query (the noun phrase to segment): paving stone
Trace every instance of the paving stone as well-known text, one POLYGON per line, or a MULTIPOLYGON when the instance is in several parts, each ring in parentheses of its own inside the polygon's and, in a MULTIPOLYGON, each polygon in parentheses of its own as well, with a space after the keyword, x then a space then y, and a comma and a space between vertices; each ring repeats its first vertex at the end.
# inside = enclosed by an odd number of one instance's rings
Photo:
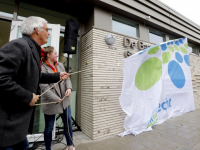
POLYGON ((97 142, 93 142, 85 144, 85 147, 89 150, 102 150, 103 149, 107 150, 108 148, 101 143, 97 142))
POLYGON ((200 143, 200 136, 196 136, 190 139, 190 141, 192 141, 196 143, 200 143))
POLYGON ((148 131, 141 133, 141 136, 146 137, 150 135, 155 134, 153 129, 152 131, 148 131))
POLYGON ((167 133, 161 130, 155 129, 153 131, 154 134, 163 135, 161 134, 165 134, 167 133))
POLYGON ((164 132, 171 133, 171 134, 175 134, 179 132, 178 130, 170 128, 168 128, 164 130, 164 132))
POLYGON ((152 141, 157 142, 164 140, 166 138, 163 138, 159 135, 152 135, 154 134, 148 136, 146 137, 152 141))
POLYGON ((80 144, 74 148, 77 150, 88 150, 85 145, 86 144, 80 144))
POLYGON ((138 142, 142 143, 148 141, 149 141, 149 139, 145 137, 140 136, 142 135, 136 135, 138 136, 133 136, 130 138, 136 142, 138 142))
POLYGON ((148 150, 150 149, 146 147, 141 150, 148 150))
POLYGON ((188 135, 187 133, 179 132, 180 133, 175 134, 179 136, 187 139, 190 139, 195 136, 189 133, 188 135))
POLYGON ((174 149, 178 147, 179 145, 180 147, 180 144, 170 140, 166 139, 164 140, 163 140, 160 142, 159 143, 168 147, 172 149, 174 149))
MULTIPOLYGON (((125 146, 120 144, 116 142, 114 142, 104 145, 107 149, 112 150, 120 150, 124 149, 125 146)), ((102 149, 101 148, 101 150, 102 150, 102 149)))
POLYGON ((131 148, 129 149, 137 150, 141 150, 145 148, 146 147, 141 144, 137 142, 131 142, 129 143, 125 146, 131 148))
POLYGON ((197 144, 192 147, 192 148, 198 150, 200 150, 200 143, 197 144))
POLYGON ((164 146, 164 145, 161 144, 156 142, 150 141, 145 142, 143 144, 144 146, 154 150, 160 148, 164 146))
POLYGON ((128 135, 123 137, 115 136, 111 138, 113 139, 119 143, 119 144, 126 145, 128 143, 132 142, 131 138, 129 137, 134 135, 128 135))
POLYGON ((166 147, 163 147, 159 148, 159 150, 173 150, 170 148, 166 147))
POLYGON ((185 146, 190 147, 190 148, 196 144, 196 143, 191 140, 186 139, 181 137, 178 138, 180 139, 176 139, 175 142, 179 143, 185 146))
POLYGON ((192 131, 192 130, 185 128, 181 128, 183 127, 176 129, 182 132, 187 133, 193 132, 192 131))
POLYGON ((173 150, 194 150, 189 147, 187 147, 182 145, 173 150))
POLYGON ((175 140, 181 138, 179 136, 169 133, 165 133, 167 134, 163 134, 162 137, 165 138, 169 139, 170 140, 175 140))
MULTIPOLYGON (((128 135, 123 137, 123 138, 116 136, 97 141, 93 141, 88 137, 81 132, 73 132, 74 138, 74 143, 76 143, 76 150, 151 150, 149 149, 156 150, 200 150, 200 109, 193 111, 170 119, 165 122, 159 125, 153 126, 153 130, 148 132, 144 132, 136 136, 132 135, 128 135), (83 144, 78 144, 82 142, 86 142, 83 144), (91 140, 93 142, 87 142, 91 140)), ((60 143, 53 146, 53 150, 62 150, 64 145, 60 143)), ((62 143, 66 143, 66 142, 64 137, 62 143)))

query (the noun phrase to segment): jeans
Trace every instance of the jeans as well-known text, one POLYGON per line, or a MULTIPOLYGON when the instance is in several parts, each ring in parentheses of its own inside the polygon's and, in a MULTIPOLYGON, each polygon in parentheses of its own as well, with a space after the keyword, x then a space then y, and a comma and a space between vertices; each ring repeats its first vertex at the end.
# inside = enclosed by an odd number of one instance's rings
MULTIPOLYGON (((64 134, 66 138, 67 144, 67 146, 69 146, 73 145, 73 143, 71 140, 72 137, 72 140, 73 140, 72 130, 71 113, 71 108, 72 107, 68 106, 68 109, 66 108, 63 112, 63 114, 60 114, 63 122, 64 124, 64 134), (68 110, 68 118, 67 115, 67 110, 68 110), (67 117, 68 119, 68 125, 67 123, 67 117), (69 125, 69 132, 68 131, 68 127, 69 125), (69 137, 69 133, 70 134, 71 138, 69 137)), ((44 138, 46 150, 51 150, 52 134, 53 129, 55 120, 55 115, 48 115, 44 114, 45 119, 45 123, 44 138)))
POLYGON ((0 148, 0 150, 28 150, 29 146, 29 141, 28 143, 27 137, 25 140, 14 145, 8 147, 0 148))

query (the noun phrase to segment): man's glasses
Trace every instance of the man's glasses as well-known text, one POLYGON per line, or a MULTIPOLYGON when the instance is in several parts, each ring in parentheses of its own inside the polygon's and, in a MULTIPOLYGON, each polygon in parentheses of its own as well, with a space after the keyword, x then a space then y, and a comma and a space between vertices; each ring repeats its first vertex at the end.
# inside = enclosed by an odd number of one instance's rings
POLYGON ((47 28, 41 27, 44 29, 48 32, 49 28, 47 28))

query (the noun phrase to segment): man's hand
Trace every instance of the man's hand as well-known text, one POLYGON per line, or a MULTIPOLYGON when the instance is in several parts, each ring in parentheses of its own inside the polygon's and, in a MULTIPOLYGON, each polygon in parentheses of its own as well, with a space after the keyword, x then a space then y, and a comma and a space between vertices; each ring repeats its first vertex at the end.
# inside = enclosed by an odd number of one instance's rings
POLYGON ((71 89, 67 89, 65 95, 65 96, 69 97, 71 94, 71 89))
POLYGON ((58 103, 59 105, 62 101, 60 98, 58 101, 58 103))
POLYGON ((60 72, 60 79, 63 80, 67 79, 70 75, 69 74, 69 73, 64 72, 60 72))
POLYGON ((33 92, 33 97, 31 103, 30 101, 29 106, 33 106, 38 100, 39 99, 39 95, 35 95, 33 92))

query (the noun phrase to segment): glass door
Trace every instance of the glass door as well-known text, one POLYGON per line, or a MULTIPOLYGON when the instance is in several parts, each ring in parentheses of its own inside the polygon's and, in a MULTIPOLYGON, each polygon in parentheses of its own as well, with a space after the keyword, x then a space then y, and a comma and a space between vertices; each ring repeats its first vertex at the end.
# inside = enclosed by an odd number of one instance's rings
MULTIPOLYGON (((42 141, 44 140, 43 133, 45 124, 44 121, 44 116, 42 112, 41 106, 36 106, 34 121, 33 133, 32 135, 28 135, 27 137, 29 141, 29 142, 42 141)), ((47 46, 52 46, 56 48, 58 55, 59 53, 59 48, 60 30, 60 24, 47 24, 47 25, 49 29, 50 37, 49 35, 48 42, 44 45, 42 45, 42 47, 47 46)), ((21 30, 20 26, 21 26, 22 21, 12 21, 10 36, 9 42, 10 41, 22 37, 21 30)), ((53 134, 53 139, 55 136, 55 125, 54 127, 53 134)), ((36 103, 40 103, 41 102, 40 100, 36 103)))

